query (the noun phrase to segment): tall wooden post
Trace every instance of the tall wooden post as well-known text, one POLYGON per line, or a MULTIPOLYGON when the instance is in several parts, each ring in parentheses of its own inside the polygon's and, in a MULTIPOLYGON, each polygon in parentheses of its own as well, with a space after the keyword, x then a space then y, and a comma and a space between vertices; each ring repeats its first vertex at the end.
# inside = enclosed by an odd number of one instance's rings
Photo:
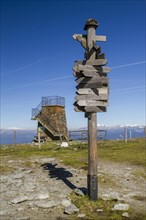
MULTIPOLYGON (((96 113, 88 113, 88 172, 87 179, 88 193, 89 199, 93 200, 97 200, 98 187, 97 184, 98 184, 97 177, 97 118, 96 113)), ((96 51, 92 53, 92 54, 89 58, 89 52, 92 48, 95 41, 96 32, 95 32, 97 25, 97 24, 90 23, 86 23, 84 29, 85 30, 87 30, 87 60, 92 61, 94 61, 96 56, 96 51)))
POLYGON ((97 140, 97 124, 96 113, 90 113, 90 115, 88 117, 88 172, 87 179, 88 193, 89 199, 93 200, 97 200, 98 189, 97 182, 97 140))
POLYGON ((88 172, 87 179, 88 191, 88 195, 90 200, 97 200, 98 194, 97 166, 97 119, 96 112, 106 112, 107 107, 108 103, 108 81, 107 74, 110 70, 109 66, 108 68, 103 66, 107 64, 107 60, 105 58, 105 54, 101 53, 101 49, 97 44, 96 46, 96 41, 106 41, 106 36, 102 36, 96 35, 96 29, 98 26, 98 22, 92 18, 87 20, 84 28, 87 32, 87 35, 78 34, 74 34, 73 37, 75 40, 79 41, 85 50, 85 60, 81 61, 76 61, 73 69, 74 73, 73 75, 76 77, 76 82, 78 83, 77 88, 75 100, 76 100, 74 104, 76 113, 81 111, 85 113, 85 117, 88 118, 88 172))

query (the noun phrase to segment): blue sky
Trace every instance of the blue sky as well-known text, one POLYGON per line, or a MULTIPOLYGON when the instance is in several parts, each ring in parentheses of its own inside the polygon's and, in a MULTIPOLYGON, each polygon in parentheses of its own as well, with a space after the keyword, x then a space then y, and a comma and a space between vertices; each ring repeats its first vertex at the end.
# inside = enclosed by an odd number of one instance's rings
POLYGON ((98 124, 112 125, 123 124, 145 124, 145 68, 146 64, 145 51, 145 1, 140 0, 136 1, 125 0, 119 1, 94 1, 90 0, 84 1, 55 1, 8 1, 1 1, 1 128, 15 127, 24 128, 36 128, 36 121, 31 121, 31 109, 37 106, 40 102, 42 96, 53 96, 55 95, 64 96, 66 101, 66 107, 67 121, 69 129, 79 128, 87 126, 87 120, 84 116, 84 113, 76 113, 73 106, 76 88, 75 79, 72 74, 72 70, 75 60, 84 60, 84 50, 79 43, 72 38, 72 34, 87 34, 83 29, 85 23, 88 18, 94 18, 98 20, 99 26, 95 32, 99 35, 107 35, 107 42, 98 42, 98 45, 102 47, 102 52, 105 53, 108 62, 107 66, 111 67, 111 72, 109 73, 110 85, 110 95, 108 111, 105 113, 98 113, 97 118, 98 124))

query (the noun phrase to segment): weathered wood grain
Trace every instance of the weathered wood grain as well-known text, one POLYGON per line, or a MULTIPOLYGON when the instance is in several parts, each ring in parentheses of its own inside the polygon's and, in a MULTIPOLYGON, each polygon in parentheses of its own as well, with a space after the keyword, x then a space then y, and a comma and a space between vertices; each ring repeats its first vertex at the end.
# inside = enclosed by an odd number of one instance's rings
POLYGON ((108 94, 98 94, 100 95, 94 94, 88 94, 84 95, 77 95, 75 98, 76 101, 83 100, 93 100, 97 101, 102 100, 107 101, 108 99, 108 94))
POLYGON ((92 106, 86 106, 84 109, 85 112, 92 113, 102 112, 106 112, 107 110, 107 108, 105 107, 98 106, 100 107, 92 106))
MULTIPOLYGON (((99 35, 95 35, 93 39, 95 41, 105 42, 106 40, 106 36, 99 35)), ((71 37, 73 37, 73 39, 77 40, 77 37, 85 37, 83 38, 87 39, 87 35, 77 34, 75 34, 71 37)))
POLYGON ((95 89, 88 88, 84 88, 78 89, 76 93, 80 95, 96 94, 100 95, 98 94, 108 94, 109 92, 109 88, 107 87, 103 87, 105 88, 93 88, 95 89))
POLYGON ((105 42, 106 40, 106 36, 104 36, 96 35, 94 39, 96 41, 100 41, 105 42))
POLYGON ((108 62, 106 59, 97 59, 93 61, 87 60, 86 63, 87 65, 98 66, 106 65, 108 62))
MULTIPOLYGON (((90 89, 94 88, 97 89, 95 88, 100 88, 104 86, 108 86, 109 79, 104 77, 102 78, 101 76, 97 82, 92 82, 94 81, 91 82, 89 81, 85 83, 80 83, 79 86, 78 84, 76 88, 78 89, 83 88, 92 88, 90 89)), ((89 78, 92 79, 94 78, 89 78)))
POLYGON ((77 101, 77 104, 80 106, 101 106, 106 107, 108 104, 108 102, 102 101, 86 100, 81 100, 77 101))
POLYGON ((79 84, 91 83, 95 83, 98 82, 96 83, 101 82, 106 83, 110 80, 106 77, 101 77, 98 75, 97 75, 93 77, 82 77, 76 78, 76 80, 75 81, 79 84))
POLYGON ((77 70, 77 72, 82 71, 96 71, 102 73, 106 73, 110 72, 110 68, 108 67, 98 67, 90 65, 86 65, 88 64, 84 65, 79 63, 78 64, 74 66, 73 70, 76 72, 77 70))

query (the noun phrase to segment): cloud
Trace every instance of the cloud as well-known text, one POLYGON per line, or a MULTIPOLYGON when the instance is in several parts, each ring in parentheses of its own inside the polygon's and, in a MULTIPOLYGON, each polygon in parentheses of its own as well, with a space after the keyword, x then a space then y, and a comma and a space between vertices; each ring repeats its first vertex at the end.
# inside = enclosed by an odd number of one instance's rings
POLYGON ((111 67, 111 69, 115 69, 120 68, 131 66, 142 64, 146 63, 146 61, 142 61, 138 62, 132 63, 120 65, 118 66, 111 67))

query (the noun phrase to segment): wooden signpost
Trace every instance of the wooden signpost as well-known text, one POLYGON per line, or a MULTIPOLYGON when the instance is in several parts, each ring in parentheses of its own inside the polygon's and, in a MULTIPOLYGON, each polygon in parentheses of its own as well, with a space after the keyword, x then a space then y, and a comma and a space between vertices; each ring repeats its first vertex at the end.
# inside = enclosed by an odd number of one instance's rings
POLYGON ((88 119, 88 173, 87 177, 88 195, 91 200, 97 200, 98 196, 98 192, 97 169, 97 121, 96 112, 106 112, 108 104, 109 88, 109 80, 107 77, 107 73, 110 72, 110 68, 104 66, 107 64, 107 60, 105 58, 105 54, 101 53, 101 48, 96 43, 96 41, 101 41, 106 42, 106 36, 100 36, 96 35, 96 29, 98 26, 98 22, 94 19, 88 19, 83 30, 87 31, 87 35, 78 34, 74 34, 73 37, 76 40, 81 43, 81 45, 85 50, 85 60, 81 61, 76 61, 73 68, 74 74, 73 74, 76 78, 76 82, 78 85, 76 86, 77 90, 75 100, 76 100, 74 104, 76 112, 85 112, 85 115, 88 119))

